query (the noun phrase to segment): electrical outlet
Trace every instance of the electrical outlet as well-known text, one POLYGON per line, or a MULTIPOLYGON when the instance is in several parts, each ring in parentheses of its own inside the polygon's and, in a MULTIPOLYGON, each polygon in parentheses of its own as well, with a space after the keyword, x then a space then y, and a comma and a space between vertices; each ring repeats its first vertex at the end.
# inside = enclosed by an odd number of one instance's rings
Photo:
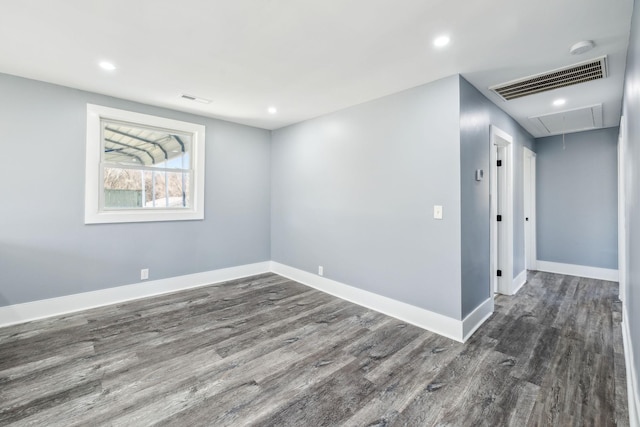
POLYGON ((323 266, 319 266, 318 269, 318 275, 323 276, 323 266))
POLYGON ((149 269, 147 268, 143 269, 141 269, 140 274, 141 281, 142 280, 147 280, 149 277, 149 269))

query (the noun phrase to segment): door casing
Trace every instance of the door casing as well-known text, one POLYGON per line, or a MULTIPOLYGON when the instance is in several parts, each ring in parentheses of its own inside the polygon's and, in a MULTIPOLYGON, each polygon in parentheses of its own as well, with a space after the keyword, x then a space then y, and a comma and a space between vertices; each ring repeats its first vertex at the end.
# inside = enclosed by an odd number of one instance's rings
POLYGON ((490 131, 490 184, 490 270, 490 281, 493 292, 508 295, 513 294, 513 226, 514 222, 513 213, 513 172, 514 168, 513 159, 513 137, 504 131, 491 124, 490 131), (503 148, 502 171, 498 173, 497 158, 497 147, 503 148), (499 186, 497 181, 501 174, 503 178, 503 185, 499 186), (502 221, 498 223, 497 218, 498 214, 502 215, 502 221), (501 277, 496 276, 498 268, 502 273, 501 277))
POLYGON ((524 147, 523 161, 524 185, 523 193, 524 197, 524 217, 525 215, 524 228, 525 258, 525 270, 537 270, 537 265, 536 218, 536 154, 528 148, 524 147))

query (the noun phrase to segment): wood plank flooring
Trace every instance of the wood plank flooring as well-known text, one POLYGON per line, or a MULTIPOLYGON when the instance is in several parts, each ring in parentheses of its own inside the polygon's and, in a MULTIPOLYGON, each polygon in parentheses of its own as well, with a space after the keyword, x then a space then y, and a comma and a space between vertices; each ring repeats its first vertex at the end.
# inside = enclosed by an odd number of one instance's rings
POLYGON ((0 329, 0 425, 33 426, 138 426, 155 425, 178 426, 325 426, 334 425, 357 426, 629 426, 617 283, 533 271, 516 297, 497 296, 495 313, 466 344, 461 344, 274 275, 269 274, 0 329))

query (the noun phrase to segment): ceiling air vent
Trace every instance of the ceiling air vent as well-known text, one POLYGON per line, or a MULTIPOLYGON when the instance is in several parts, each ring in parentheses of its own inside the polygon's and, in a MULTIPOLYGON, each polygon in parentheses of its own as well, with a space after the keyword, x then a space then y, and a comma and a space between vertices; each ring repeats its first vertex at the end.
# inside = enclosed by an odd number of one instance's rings
POLYGON ((606 56, 602 57, 543 73, 493 86, 488 88, 500 96, 505 101, 573 85, 607 77, 606 56))
POLYGON ((212 101, 207 99, 198 97, 192 95, 184 94, 183 94, 182 93, 181 98, 205 104, 208 104, 212 101))

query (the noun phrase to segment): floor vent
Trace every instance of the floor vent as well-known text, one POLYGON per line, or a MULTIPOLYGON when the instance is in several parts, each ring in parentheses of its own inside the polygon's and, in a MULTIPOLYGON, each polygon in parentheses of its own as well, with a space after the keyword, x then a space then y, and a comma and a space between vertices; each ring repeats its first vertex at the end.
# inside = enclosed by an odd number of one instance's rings
POLYGON ((606 56, 547 72, 493 86, 489 88, 506 101, 522 97, 594 80, 602 79, 607 76, 606 56))

